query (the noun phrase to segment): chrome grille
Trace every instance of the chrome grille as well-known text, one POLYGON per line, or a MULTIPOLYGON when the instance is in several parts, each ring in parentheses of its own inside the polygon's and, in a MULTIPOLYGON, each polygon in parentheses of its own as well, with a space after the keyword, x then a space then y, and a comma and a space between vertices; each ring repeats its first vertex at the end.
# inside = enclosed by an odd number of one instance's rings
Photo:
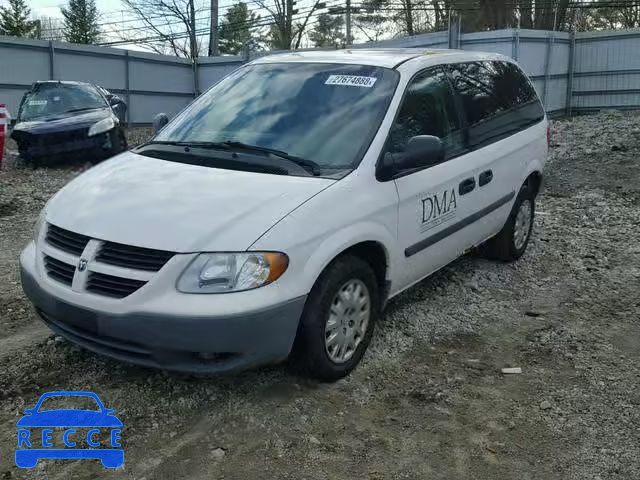
POLYGON ((45 255, 44 258, 44 263, 48 276, 61 283, 71 286, 75 271, 75 267, 52 257, 45 255))
POLYGON ((89 237, 66 230, 51 224, 49 224, 47 229, 46 240, 49 244, 68 253, 80 256, 90 239, 89 237))
POLYGON ((96 257, 96 261, 121 267, 139 270, 154 271, 158 271, 173 257, 174 253, 166 251, 143 248, 126 245, 112 242, 104 242, 96 257))
POLYGON ((96 272, 90 272, 86 286, 86 290, 94 293, 115 298, 123 298, 133 293, 146 284, 146 282, 132 279, 109 275, 96 272))

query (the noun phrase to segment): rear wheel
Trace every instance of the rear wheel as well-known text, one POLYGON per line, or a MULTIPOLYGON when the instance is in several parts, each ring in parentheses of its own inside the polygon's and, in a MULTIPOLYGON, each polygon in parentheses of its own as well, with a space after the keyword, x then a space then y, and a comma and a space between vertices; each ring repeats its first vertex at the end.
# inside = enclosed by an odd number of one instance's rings
POLYGON ((521 189, 506 223, 500 232, 483 246, 482 251, 487 257, 504 261, 514 261, 521 257, 524 253, 529 242, 533 226, 535 210, 535 196, 528 187, 524 186, 521 189))
POLYGON ((335 260, 316 281, 305 306, 291 361, 294 367, 301 369, 305 374, 324 380, 335 380, 345 376, 358 365, 371 340, 375 322, 380 310, 379 290, 374 272, 368 264, 360 258, 352 256, 344 256, 335 260))

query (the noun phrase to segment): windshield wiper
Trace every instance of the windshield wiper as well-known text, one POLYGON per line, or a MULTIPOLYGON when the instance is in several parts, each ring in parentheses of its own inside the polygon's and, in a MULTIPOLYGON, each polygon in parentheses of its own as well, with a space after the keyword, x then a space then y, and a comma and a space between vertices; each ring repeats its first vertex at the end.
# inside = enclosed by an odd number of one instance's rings
POLYGON ((156 144, 161 145, 179 146, 183 147, 220 149, 229 150, 230 146, 223 142, 190 141, 169 141, 151 140, 143 145, 143 146, 156 144))
POLYGON ((169 141, 153 140, 141 146, 142 147, 155 144, 162 145, 178 146, 183 147, 188 151, 189 148, 218 149, 225 150, 240 149, 270 154, 279 157, 295 164, 303 168, 314 176, 319 176, 321 173, 321 166, 315 162, 291 155, 286 152, 271 148, 248 144, 237 141, 209 142, 205 141, 169 141))
POLYGON ((85 111, 99 109, 104 107, 83 107, 81 108, 77 108, 68 110, 63 112, 64 113, 71 113, 85 111))
POLYGON ((262 146, 248 144, 237 141, 226 141, 221 143, 231 148, 237 148, 270 154, 285 159, 302 167, 313 175, 318 177, 321 173, 321 169, 320 165, 313 161, 288 154, 287 152, 262 146))

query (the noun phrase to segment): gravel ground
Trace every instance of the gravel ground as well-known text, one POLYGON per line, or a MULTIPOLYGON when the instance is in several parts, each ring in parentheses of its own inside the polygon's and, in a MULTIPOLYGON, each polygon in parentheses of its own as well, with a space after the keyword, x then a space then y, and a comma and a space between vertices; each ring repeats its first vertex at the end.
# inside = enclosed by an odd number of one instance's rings
MULTIPOLYGON (((350 377, 333 384, 319 384, 293 376, 282 366, 227 377, 194 377, 129 366, 84 352, 51 335, 36 319, 21 292, 16 261, 42 205, 50 195, 79 172, 71 167, 31 171, 10 160, 0 175, 0 478, 228 478, 508 479, 634 480, 640 478, 640 320, 640 117, 612 112, 555 122, 545 190, 538 202, 535 232, 526 255, 517 264, 497 264, 468 255, 391 301, 363 364, 350 377), (31 471, 17 469, 12 461, 16 438, 15 421, 47 390, 94 390, 124 423, 125 467, 108 472, 96 461, 42 461, 31 471), (522 367, 522 375, 502 375, 502 367, 522 367)), ((134 132, 139 139, 148 133, 134 132)))

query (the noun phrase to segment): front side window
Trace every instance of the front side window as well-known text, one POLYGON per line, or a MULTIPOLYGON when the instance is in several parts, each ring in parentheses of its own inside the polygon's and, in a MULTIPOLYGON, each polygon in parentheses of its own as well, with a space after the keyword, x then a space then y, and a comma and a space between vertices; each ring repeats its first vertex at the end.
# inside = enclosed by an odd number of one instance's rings
POLYGON ((391 154, 404 152, 409 141, 412 137, 420 135, 432 135, 440 138, 445 145, 445 158, 450 158, 460 152, 463 148, 463 139, 460 122, 456 109, 453 93, 445 72, 440 67, 422 72, 415 77, 407 88, 406 94, 395 121, 390 131, 386 147, 386 153, 391 154))
POLYGON ((158 142, 208 143, 233 142, 281 151, 293 156, 311 161, 324 170, 350 169, 359 163, 384 117, 398 81, 398 73, 391 69, 362 65, 307 63, 270 63, 249 65, 236 71, 206 92, 161 131, 154 140, 158 142))
POLYGON ((27 93, 20 108, 18 121, 29 121, 41 118, 107 107, 104 97, 91 85, 52 83, 37 84, 31 92, 27 93))

